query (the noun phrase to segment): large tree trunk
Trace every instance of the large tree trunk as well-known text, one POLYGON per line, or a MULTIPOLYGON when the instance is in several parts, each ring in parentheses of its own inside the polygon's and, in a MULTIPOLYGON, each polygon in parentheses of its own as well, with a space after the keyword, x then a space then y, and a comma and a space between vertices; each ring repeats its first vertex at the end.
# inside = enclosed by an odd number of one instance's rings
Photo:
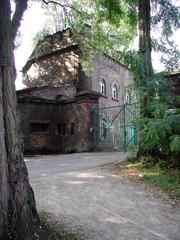
MULTIPOLYGON (((153 72, 152 62, 151 55, 151 38, 150 33, 151 29, 150 22, 150 12, 151 14, 150 0, 139 0, 139 50, 140 58, 142 62, 142 64, 140 72, 140 80, 139 84, 140 92, 140 113, 142 117, 151 117, 151 113, 149 109, 150 104, 152 98, 154 94, 153 83, 152 85, 154 75, 153 72)), ((138 153, 138 157, 140 157, 144 155, 145 154, 143 141, 141 138, 139 145, 138 153)))
POLYGON ((150 33, 151 29, 150 24, 150 15, 151 11, 150 4, 150 0, 140 0, 139 3, 139 52, 142 62, 142 68, 140 74, 141 82, 140 80, 141 87, 143 91, 142 91, 141 110, 141 114, 145 117, 149 117, 150 113, 148 109, 148 106, 152 97, 154 92, 153 87, 152 81, 154 76, 153 73, 152 61, 151 56, 151 38, 150 33))
POLYGON ((0 239, 3 240, 8 239, 27 240, 37 239, 34 234, 38 233, 39 220, 35 205, 35 202, 33 192, 29 184, 27 170, 23 159, 22 148, 19 137, 19 133, 17 117, 17 106, 15 88, 15 74, 13 50, 13 38, 12 23, 10 13, 11 13, 10 4, 10 0, 0 0, 0 239))

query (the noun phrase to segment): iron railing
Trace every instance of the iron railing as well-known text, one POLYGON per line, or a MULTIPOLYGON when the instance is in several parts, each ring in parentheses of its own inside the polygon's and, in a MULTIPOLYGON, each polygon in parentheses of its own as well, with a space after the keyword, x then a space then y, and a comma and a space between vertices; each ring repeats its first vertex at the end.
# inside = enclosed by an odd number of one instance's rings
POLYGON ((135 118, 139 116, 139 106, 137 102, 132 104, 124 104, 119 106, 103 107, 105 108, 94 107, 91 109, 93 122, 93 146, 94 150, 106 150, 110 151, 117 150, 122 150, 126 151, 128 147, 133 148, 137 147, 137 132, 134 121, 135 121, 135 118))

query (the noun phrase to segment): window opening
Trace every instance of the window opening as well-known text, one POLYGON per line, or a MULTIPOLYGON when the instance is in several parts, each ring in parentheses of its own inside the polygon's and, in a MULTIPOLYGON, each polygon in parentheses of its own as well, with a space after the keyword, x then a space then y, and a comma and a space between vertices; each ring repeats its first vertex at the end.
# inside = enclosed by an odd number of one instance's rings
POLYGON ((113 99, 117 99, 118 97, 118 93, 116 84, 113 84, 112 89, 112 97, 113 99))
POLYGON ((66 125, 64 124, 59 124, 58 127, 58 134, 62 136, 65 136, 66 134, 66 125))
POLYGON ((130 104, 131 102, 131 97, 130 92, 127 92, 126 95, 126 103, 130 104))
POLYGON ((37 133, 35 132, 40 133, 45 133, 49 131, 49 124, 47 123, 31 123, 30 126, 30 131, 33 133, 37 133))
POLYGON ((74 123, 71 123, 71 127, 70 131, 71 135, 74 135, 74 127, 75 127, 74 123))
POLYGON ((106 95, 106 84, 104 79, 101 79, 100 82, 100 90, 101 94, 106 95))

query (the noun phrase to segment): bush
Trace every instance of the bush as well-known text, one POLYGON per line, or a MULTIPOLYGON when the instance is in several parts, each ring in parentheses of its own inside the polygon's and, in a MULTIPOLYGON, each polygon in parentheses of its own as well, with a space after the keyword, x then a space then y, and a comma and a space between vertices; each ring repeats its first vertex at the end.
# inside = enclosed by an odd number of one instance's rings
POLYGON ((75 153, 77 151, 75 147, 66 147, 65 149, 65 153, 68 154, 75 153))
POLYGON ((153 165, 157 164, 155 163, 160 163, 160 164, 165 166, 171 164, 175 166, 180 166, 179 160, 180 156, 180 116, 179 114, 177 115, 164 115, 164 117, 160 118, 142 118, 138 120, 137 125, 139 129, 140 137, 140 141, 142 142, 144 149, 145 156, 147 156, 146 160, 146 164, 148 162, 153 165))
POLYGON ((138 161, 138 158, 135 156, 129 156, 126 158, 127 162, 132 163, 134 163, 138 161))

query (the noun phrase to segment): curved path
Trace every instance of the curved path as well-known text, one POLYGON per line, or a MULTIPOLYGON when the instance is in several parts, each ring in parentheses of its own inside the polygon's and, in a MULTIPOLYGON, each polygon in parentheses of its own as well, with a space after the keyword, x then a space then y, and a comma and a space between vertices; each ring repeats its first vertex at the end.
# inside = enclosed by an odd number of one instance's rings
POLYGON ((38 210, 47 211, 53 213, 58 219, 62 220, 67 228, 76 231, 83 231, 86 240, 180 240, 180 209, 176 208, 172 208, 160 199, 154 197, 141 185, 124 179, 100 168, 101 165, 122 159, 126 156, 122 153, 75 153, 77 154, 26 158, 25 159, 29 172, 31 184, 35 192, 38 210))

